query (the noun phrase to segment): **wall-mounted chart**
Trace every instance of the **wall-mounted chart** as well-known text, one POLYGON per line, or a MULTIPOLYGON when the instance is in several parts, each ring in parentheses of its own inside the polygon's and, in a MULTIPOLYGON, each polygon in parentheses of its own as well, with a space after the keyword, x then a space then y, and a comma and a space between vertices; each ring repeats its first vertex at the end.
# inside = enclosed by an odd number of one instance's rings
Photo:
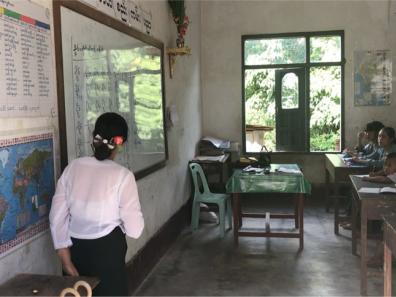
POLYGON ((14 1, 10 2, 4 2, 5 8, 0 2, 0 117, 23 117, 46 116, 54 116, 56 112, 55 109, 54 86, 53 55, 51 45, 51 29, 49 23, 50 16, 49 11, 29 1, 14 1))

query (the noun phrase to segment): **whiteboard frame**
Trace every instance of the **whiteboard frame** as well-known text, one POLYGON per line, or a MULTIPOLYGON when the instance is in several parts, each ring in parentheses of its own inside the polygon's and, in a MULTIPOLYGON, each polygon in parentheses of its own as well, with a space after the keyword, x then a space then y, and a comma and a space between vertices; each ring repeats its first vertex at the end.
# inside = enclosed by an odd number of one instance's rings
POLYGON ((167 136, 165 124, 165 108, 166 104, 165 95, 164 51, 164 43, 133 28, 83 3, 75 0, 53 0, 54 29, 57 84, 59 122, 60 146, 60 153, 61 171, 68 165, 68 159, 66 125, 65 98, 64 84, 63 65, 62 36, 61 34, 62 30, 61 7, 64 7, 73 11, 92 20, 107 26, 157 48, 161 50, 161 70, 162 92, 162 108, 164 141, 165 155, 164 159, 156 163, 150 165, 134 173, 137 180, 165 166, 168 159, 168 149, 167 136))

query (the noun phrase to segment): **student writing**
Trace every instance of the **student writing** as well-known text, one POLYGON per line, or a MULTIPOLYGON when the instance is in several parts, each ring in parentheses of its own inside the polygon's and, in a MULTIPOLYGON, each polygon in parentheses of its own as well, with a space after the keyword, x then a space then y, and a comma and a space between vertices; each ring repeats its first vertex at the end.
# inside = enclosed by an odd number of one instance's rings
POLYGON ((382 170, 375 172, 370 173, 368 177, 363 177, 363 180, 367 181, 383 183, 396 183, 396 153, 391 153, 387 155, 384 165, 383 170, 382 170))

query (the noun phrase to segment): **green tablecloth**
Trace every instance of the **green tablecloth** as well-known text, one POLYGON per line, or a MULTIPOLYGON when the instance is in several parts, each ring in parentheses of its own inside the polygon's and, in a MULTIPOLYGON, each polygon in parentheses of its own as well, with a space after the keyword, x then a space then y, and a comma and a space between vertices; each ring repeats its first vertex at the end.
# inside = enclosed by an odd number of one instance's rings
POLYGON ((248 173, 241 170, 235 170, 233 174, 227 182, 226 187, 227 193, 302 193, 309 194, 311 191, 311 185, 304 177, 302 173, 283 173, 275 171, 280 167, 290 169, 299 170, 298 164, 271 164, 271 174, 257 173, 248 173))

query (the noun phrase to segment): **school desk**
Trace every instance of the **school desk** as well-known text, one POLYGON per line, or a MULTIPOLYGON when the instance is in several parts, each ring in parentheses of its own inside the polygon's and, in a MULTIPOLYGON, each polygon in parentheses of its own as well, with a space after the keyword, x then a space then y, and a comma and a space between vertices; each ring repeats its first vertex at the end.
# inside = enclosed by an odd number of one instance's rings
POLYGON ((299 238, 299 249, 302 250, 304 245, 304 198, 306 194, 310 194, 311 189, 310 185, 301 172, 297 173, 283 173, 275 171, 282 168, 299 171, 298 164, 271 164, 271 174, 259 173, 247 173, 242 170, 235 170, 226 185, 227 192, 232 194, 233 205, 234 241, 235 245, 238 245, 239 237, 268 237, 299 238), (273 193, 278 194, 280 200, 283 197, 293 197, 294 205, 294 213, 287 214, 260 213, 243 213, 241 207, 241 198, 245 197, 250 194, 259 194, 262 199, 269 197, 273 193), (270 218, 283 219, 294 219, 295 227, 299 232, 272 232, 269 223, 270 218), (242 217, 255 218, 266 218, 266 228, 262 231, 251 231, 242 229, 242 217))
POLYGON ((99 283, 99 279, 92 277, 78 277, 64 276, 52 275, 30 274, 19 274, 0 285, 0 296, 59 296, 62 290, 68 287, 72 287, 77 281, 82 280, 86 281, 90 285, 92 289, 99 283))
MULTIPOLYGON (((344 161, 341 154, 325 154, 325 176, 326 180, 325 189, 325 198, 326 212, 329 212, 330 205, 331 203, 329 197, 330 188, 332 185, 334 195, 339 195, 339 186, 345 183, 349 183, 349 175, 355 174, 365 174, 369 172, 369 168, 365 166, 349 164, 344 161)), ((334 227, 337 229, 338 225, 334 227)), ((336 234, 339 232, 335 232, 336 234)))
POLYGON ((383 215, 384 227, 384 266, 383 264, 384 272, 384 296, 392 296, 392 254, 396 254, 396 215, 383 215))
POLYGON ((212 191, 217 192, 224 192, 224 187, 226 182, 228 178, 231 165, 230 159, 230 153, 225 154, 220 156, 197 156, 188 163, 198 163, 202 168, 208 180, 209 186, 212 191), (212 179, 213 175, 216 179, 212 179))
MULTIPOLYGON (((357 239, 357 215, 360 210, 360 235, 361 233, 360 246, 361 272, 361 285, 360 287, 361 295, 367 295, 367 288, 368 268, 367 266, 368 256, 367 223, 371 220, 382 220, 382 216, 396 214, 396 194, 392 194, 382 193, 378 194, 374 193, 362 193, 358 191, 363 187, 372 188, 381 188, 388 185, 363 181, 361 177, 351 175, 350 177, 353 187, 352 219, 352 253, 356 255, 357 239)), ((390 186, 394 187, 396 186, 392 185, 390 186)))

